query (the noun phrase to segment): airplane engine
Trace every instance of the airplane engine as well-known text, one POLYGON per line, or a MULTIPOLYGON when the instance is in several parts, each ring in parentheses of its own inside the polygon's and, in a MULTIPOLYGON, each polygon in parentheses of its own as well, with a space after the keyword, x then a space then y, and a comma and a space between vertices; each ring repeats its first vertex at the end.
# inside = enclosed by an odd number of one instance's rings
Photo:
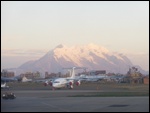
POLYGON ((77 81, 76 84, 78 86, 82 83, 79 81, 77 81))
POLYGON ((44 84, 44 86, 47 86, 48 85, 48 81, 47 80, 44 84))
POLYGON ((44 85, 45 86, 49 85, 45 82, 44 85))
POLYGON ((52 86, 52 82, 49 82, 49 85, 52 86))
POLYGON ((71 82, 69 82, 70 87, 72 85, 74 84, 71 82))

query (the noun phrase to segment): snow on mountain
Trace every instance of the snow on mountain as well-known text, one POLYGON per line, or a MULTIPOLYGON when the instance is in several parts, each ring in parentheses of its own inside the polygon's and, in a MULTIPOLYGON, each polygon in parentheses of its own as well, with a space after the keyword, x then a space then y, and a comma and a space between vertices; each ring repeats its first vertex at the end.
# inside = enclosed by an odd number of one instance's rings
POLYGON ((26 63, 20 66, 19 69, 21 69, 25 71, 35 71, 46 72, 46 71, 51 73, 52 72, 58 72, 62 71, 62 68, 69 67, 77 66, 78 67, 86 67, 90 70, 106 70, 107 74, 108 72, 121 73, 127 73, 129 67, 133 66, 133 65, 129 59, 125 56, 123 54, 117 53, 113 53, 108 50, 105 48, 104 47, 93 44, 90 44, 82 46, 76 46, 68 47, 64 45, 61 44, 57 46, 52 50, 51 50, 41 58, 38 60, 26 63))

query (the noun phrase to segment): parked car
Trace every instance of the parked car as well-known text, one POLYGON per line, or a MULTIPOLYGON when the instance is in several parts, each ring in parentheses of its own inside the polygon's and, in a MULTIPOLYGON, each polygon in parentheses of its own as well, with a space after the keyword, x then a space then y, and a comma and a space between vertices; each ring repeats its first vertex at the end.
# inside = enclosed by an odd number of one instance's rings
POLYGON ((3 94, 2 97, 4 99, 15 99, 16 97, 16 95, 15 94, 11 92, 12 93, 7 93, 7 92, 3 94))

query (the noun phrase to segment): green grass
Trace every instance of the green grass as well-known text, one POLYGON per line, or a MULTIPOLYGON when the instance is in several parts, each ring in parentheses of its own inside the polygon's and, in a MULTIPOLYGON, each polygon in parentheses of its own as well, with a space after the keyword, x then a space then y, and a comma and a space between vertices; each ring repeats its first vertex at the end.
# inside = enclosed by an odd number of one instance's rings
POLYGON ((135 96, 149 96, 149 92, 96 92, 98 93, 88 94, 77 95, 69 96, 70 97, 122 97, 135 96))

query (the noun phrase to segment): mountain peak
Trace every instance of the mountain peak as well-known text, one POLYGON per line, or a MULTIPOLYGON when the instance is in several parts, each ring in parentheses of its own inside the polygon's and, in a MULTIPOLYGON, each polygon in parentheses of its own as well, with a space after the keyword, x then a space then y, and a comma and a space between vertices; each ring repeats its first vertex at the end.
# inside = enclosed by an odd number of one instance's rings
POLYGON ((91 49, 96 49, 100 50, 105 53, 108 53, 109 51, 109 50, 102 46, 97 45, 92 43, 91 43, 86 46, 91 49))
POLYGON ((56 48, 50 51, 44 56, 38 60, 29 64, 24 64, 19 68, 26 70, 24 71, 28 71, 32 70, 35 71, 48 72, 60 72, 62 68, 67 67, 74 67, 72 66, 81 67, 86 67, 90 70, 106 70, 107 72, 122 73, 126 73, 128 70, 128 66, 132 66, 133 65, 129 59, 123 55, 117 54, 113 54, 113 53, 108 51, 105 47, 90 43, 90 44, 82 46, 78 46, 66 47, 65 45, 61 44, 55 47, 56 48))
POLYGON ((58 44, 60 45, 56 46, 56 48, 62 48, 66 47, 66 46, 62 44, 58 44))

